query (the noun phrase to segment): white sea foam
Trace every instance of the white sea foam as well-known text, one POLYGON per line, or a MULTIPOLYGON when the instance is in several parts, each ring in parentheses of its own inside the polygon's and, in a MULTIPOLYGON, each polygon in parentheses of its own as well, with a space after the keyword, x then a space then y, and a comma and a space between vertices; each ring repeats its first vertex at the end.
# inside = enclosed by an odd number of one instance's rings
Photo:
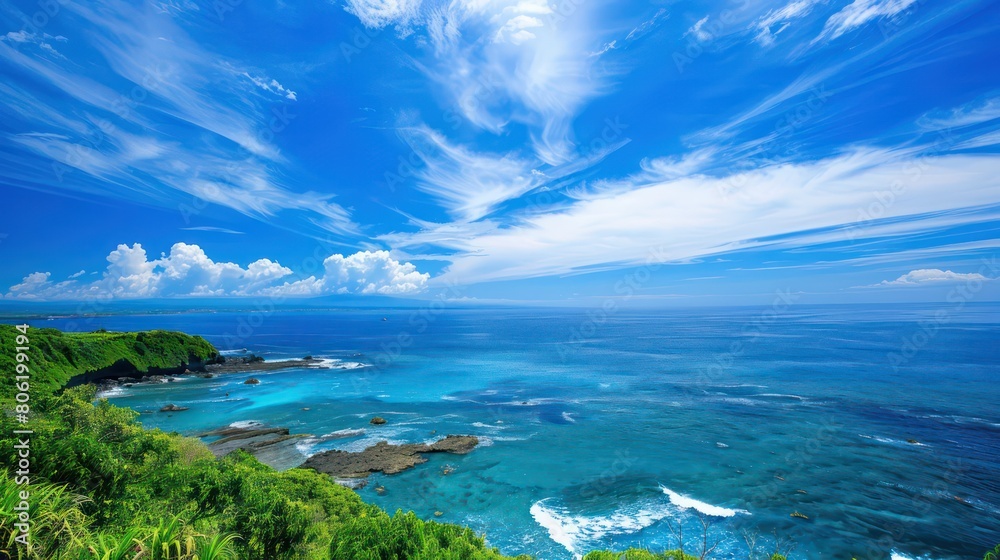
POLYGON ((760 406, 764 403, 747 398, 734 398, 725 398, 719 399, 723 402, 732 404, 736 404, 746 406, 760 406))
POLYGON ((380 411, 376 413, 367 412, 361 413, 355 413, 344 416, 348 416, 358 418, 369 418, 375 415, 379 416, 396 415, 404 415, 413 416, 419 414, 416 412, 388 411, 380 411))
POLYGON ((255 420, 246 420, 242 421, 237 421, 228 425, 232 428, 247 429, 260 427, 264 425, 262 422, 255 420))
POLYGON ((890 560, 915 560, 910 557, 901 554, 897 552, 893 551, 894 552, 891 552, 890 560))
POLYGON ((791 399, 799 400, 801 401, 806 399, 804 397, 792 394, 768 393, 761 393, 752 395, 754 397, 776 398, 791 399))
POLYGON ((296 450, 306 458, 311 457, 314 453, 314 447, 320 441, 316 438, 304 438, 295 444, 296 450))
POLYGON ((475 422, 471 425, 478 428, 487 429, 493 429, 497 430, 506 429, 507 426, 496 424, 488 424, 481 422, 475 422))
POLYGON ((368 367, 368 364, 360 362, 347 362, 336 359, 322 359, 319 363, 311 367, 322 369, 333 369, 350 370, 368 367))
POLYGON ((340 439, 358 436, 366 433, 366 430, 362 428, 363 429, 347 429, 337 430, 333 432, 328 433, 321 436, 324 439, 340 439))
POLYGON ((732 509, 711 505, 677 493, 670 489, 661 485, 660 487, 664 494, 666 494, 674 505, 683 509, 694 509, 699 512, 709 516, 720 517, 732 517, 738 514, 750 515, 749 511, 741 509, 732 509))
POLYGON ((497 403, 482 403, 485 404, 508 405, 517 406, 535 406, 559 402, 562 402, 557 399, 551 398, 538 398, 534 399, 517 400, 497 403))
MULTIPOLYGON (((523 441, 528 440, 537 435, 537 433, 533 433, 525 437, 513 436, 484 436, 480 435, 476 436, 479 442, 477 447, 490 447, 496 442, 500 442, 523 441)), ((431 442, 436 441, 432 439, 431 442)))
POLYGON ((984 510, 989 512, 995 516, 1000 516, 1000 509, 992 504, 983 500, 976 498, 969 498, 962 501, 978 509, 984 510))
POLYGON ((99 391, 96 395, 96 398, 114 398, 125 395, 126 391, 124 387, 116 386, 99 391))
POLYGON ((360 436, 366 433, 366 429, 342 429, 322 435, 318 437, 312 437, 302 438, 295 446, 298 451, 305 457, 310 457, 316 453, 315 449, 319 444, 330 440, 345 439, 360 436))
POLYGON ((881 436, 873 435, 859 434, 860 437, 886 444, 901 446, 909 446, 926 447, 929 445, 919 442, 912 442, 895 439, 881 436))
POLYGON ((893 550, 890 553, 890 560, 930 560, 929 556, 923 556, 916 558, 909 556, 903 554, 897 551, 893 550))
POLYGON ((675 381, 673 385, 686 385, 701 386, 726 389, 743 388, 753 388, 766 389, 768 386, 756 384, 726 384, 706 383, 699 381, 675 381))
POLYGON ((543 499, 533 504, 529 511, 536 522, 547 530, 550 538, 564 547, 578 558, 582 558, 581 551, 586 547, 586 543, 600 539, 608 535, 633 533, 648 527, 672 514, 671 509, 663 504, 641 504, 619 509, 608 515, 598 516, 574 515, 565 508, 551 503, 552 499, 543 499))
POLYGON ((563 411, 561 415, 564 420, 570 423, 574 423, 574 425, 577 421, 572 417, 573 413, 563 411))

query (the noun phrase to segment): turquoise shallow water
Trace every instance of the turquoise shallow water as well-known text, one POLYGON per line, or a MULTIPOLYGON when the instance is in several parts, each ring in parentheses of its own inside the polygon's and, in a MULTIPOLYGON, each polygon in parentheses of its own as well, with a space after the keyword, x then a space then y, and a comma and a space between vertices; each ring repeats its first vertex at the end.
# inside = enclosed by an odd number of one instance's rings
POLYGON ((419 310, 141 315, 38 321, 35 326, 119 330, 167 328, 203 335, 222 349, 250 349, 272 360, 310 355, 329 358, 337 365, 368 364, 358 369, 295 369, 257 376, 261 385, 243 385, 249 374, 139 386, 109 395, 115 404, 153 411, 168 403, 191 407, 186 413, 141 415, 144 424, 187 434, 246 420, 290 428, 294 433, 354 435, 328 441, 302 440, 304 454, 330 449, 359 450, 381 439, 397 442, 429 441, 448 433, 479 435, 484 444, 467 456, 434 455, 427 464, 394 476, 374 476, 360 495, 390 511, 401 508, 471 526, 508 554, 529 553, 541 559, 563 560, 597 547, 674 547, 679 524, 689 549, 698 549, 704 519, 719 558, 745 558, 744 531, 758 532, 771 548, 776 535, 794 543, 793 558, 973 558, 1000 541, 1000 325, 996 306, 930 309, 900 306, 799 308, 773 313, 766 309, 726 309, 619 313, 609 316, 578 310, 419 310), (374 428, 366 421, 375 414, 388 418, 388 425, 374 428), (810 519, 791 518, 794 510, 810 519))

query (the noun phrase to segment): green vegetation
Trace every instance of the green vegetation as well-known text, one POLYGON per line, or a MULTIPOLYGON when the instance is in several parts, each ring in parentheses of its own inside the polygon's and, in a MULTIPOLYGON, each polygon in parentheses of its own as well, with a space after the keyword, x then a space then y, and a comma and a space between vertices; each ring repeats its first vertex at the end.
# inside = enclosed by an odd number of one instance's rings
MULTIPOLYGON (((330 558, 377 560, 386 559, 437 560, 501 560, 505 558, 495 550, 486 547, 483 539, 477 536, 469 529, 453 525, 421 521, 413 512, 405 513, 399 511, 392 517, 375 507, 344 524, 335 532, 330 549, 330 558)), ((525 555, 517 558, 527 560, 531 558, 525 555)))
POLYGON ((1000 543, 992 550, 987 552, 984 557, 984 560, 1000 560, 1000 543))
POLYGON ((679 550, 673 550, 662 553, 653 553, 646 550, 636 549, 632 548, 622 553, 618 553, 606 551, 595 551, 584 556, 583 560, 699 560, 698 556, 687 554, 679 550))
MULTIPOLYGON (((28 344, 24 345, 17 342, 19 333, 13 325, 0 325, 0 371, 13 374, 16 366, 14 346, 27 346, 33 394, 40 395, 55 392, 74 376, 108 367, 122 360, 132 364, 137 371, 145 372, 153 368, 174 368, 193 361, 204 361, 218 357, 218 351, 203 338, 170 331, 156 331, 123 333, 102 331, 87 333, 66 333, 53 329, 29 329, 28 344)), ((13 395, 13 384, 4 383, 0 392, 0 401, 6 401, 13 395)))
MULTIPOLYGON (((7 554, 16 559, 187 560, 236 559, 244 560, 329 559, 343 560, 385 558, 497 560, 507 559, 467 528, 419 520, 411 512, 390 517, 377 507, 365 504, 355 492, 335 484, 329 477, 304 468, 278 472, 240 451, 217 461, 200 440, 143 428, 136 420, 138 413, 100 401, 94 405, 95 388, 88 385, 60 390, 71 377, 125 360, 141 371, 212 358, 218 352, 203 339, 164 331, 141 333, 63 333, 50 329, 29 330, 31 386, 31 449, 40 451, 31 453, 31 548, 26 549, 15 542, 20 485, 15 484, 13 469, 0 472, 0 558, 7 554), (377 548, 357 545, 378 542, 377 548)), ((21 427, 12 416, 0 413, 0 464, 16 465, 17 454, 12 432, 21 427)), ((11 373, 16 367, 13 348, 18 332, 5 324, 0 329, 3 346, 0 368, 11 373)), ((1 392, 4 409, 9 411, 14 392, 13 383, 5 383, 1 392)))
MULTIPOLYGON (((205 359, 218 354, 204 339, 169 332, 64 334, 47 328, 30 332, 31 398, 31 497, 27 504, 31 523, 31 547, 25 548, 16 542, 21 485, 15 483, 14 469, 0 470, 0 557, 28 560, 531 560, 527 555, 512 559, 487 546, 483 538, 467 528, 418 519, 412 512, 392 515, 362 501, 355 492, 335 484, 329 477, 304 468, 278 472, 240 451, 217 461, 200 440, 143 428, 136 420, 138 413, 100 401, 95 404, 95 388, 89 385, 60 389, 70 377, 124 360, 141 370, 176 366, 191 359, 205 359)), ((678 550, 659 553, 633 549, 620 553, 598 551, 587 554, 584 560, 697 560, 701 558, 678 550)), ((0 414, 0 465, 17 465, 17 451, 13 431, 22 427, 9 413, 0 414)), ((17 334, 11 327, 0 326, 3 348, 0 365, 9 381, 16 364, 8 347, 17 334)), ((13 393, 12 383, 5 382, 0 399, 7 412, 13 393)), ((997 560, 998 548, 986 560, 997 560)), ((785 560, 776 554, 770 560, 785 560)))

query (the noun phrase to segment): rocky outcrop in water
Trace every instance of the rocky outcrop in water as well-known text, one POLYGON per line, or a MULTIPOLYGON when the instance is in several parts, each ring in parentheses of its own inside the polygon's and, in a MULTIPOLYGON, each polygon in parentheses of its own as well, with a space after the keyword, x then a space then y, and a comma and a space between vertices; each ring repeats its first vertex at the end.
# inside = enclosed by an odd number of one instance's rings
POLYGON ((428 461, 422 454, 441 452, 463 454, 470 452, 478 443, 478 438, 470 436, 449 435, 433 444, 411 444, 395 445, 382 441, 360 452, 350 452, 334 450, 320 453, 309 458, 301 466, 336 477, 347 478, 365 477, 374 472, 382 472, 386 474, 394 474, 428 461))
MULTIPOLYGON (((203 438, 218 437, 207 445, 215 456, 221 458, 238 449, 254 455, 258 460, 279 470, 297 467, 311 468, 339 479, 363 478, 374 472, 394 474, 428 461, 423 455, 431 453, 445 453, 464 454, 473 450, 480 443, 475 436, 449 435, 431 444, 411 444, 395 445, 382 441, 359 452, 351 452, 334 450, 323 452, 306 459, 296 446, 301 439, 315 437, 308 434, 290 434, 288 428, 268 428, 258 425, 245 427, 226 427, 199 434, 203 438)), ((349 437, 362 434, 364 430, 351 431, 346 430, 322 436, 318 441, 349 437)))
POLYGON ((250 356, 224 357, 217 363, 206 365, 204 369, 210 373, 237 373, 267 371, 273 371, 292 368, 315 367, 323 361, 309 356, 302 359, 276 361, 268 362, 259 356, 251 355, 250 356))

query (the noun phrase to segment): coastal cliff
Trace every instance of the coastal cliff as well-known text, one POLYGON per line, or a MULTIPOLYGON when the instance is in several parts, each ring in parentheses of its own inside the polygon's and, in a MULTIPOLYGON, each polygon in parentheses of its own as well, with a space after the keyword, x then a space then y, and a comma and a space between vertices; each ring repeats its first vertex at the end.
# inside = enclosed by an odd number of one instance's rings
MULTIPOLYGON (((112 332, 102 331, 83 333, 62 332, 57 329, 31 329, 28 354, 32 368, 32 386, 53 392, 65 387, 71 387, 104 379, 129 377, 138 378, 147 375, 165 375, 183 373, 185 369, 197 370, 219 360, 219 350, 202 338, 178 332, 157 330, 144 332, 112 332)), ((14 343, 18 333, 13 325, 0 325, 0 339, 5 345, 14 343)), ((13 371, 15 367, 14 352, 6 351, 0 353, 0 370, 13 371)), ((12 387, 4 385, 0 397, 5 399, 11 396, 12 387)))
MULTIPOLYGON (((31 428, 32 547, 14 546, 18 513, 8 508, 0 513, 0 557, 27 560, 54 558, 119 558, 124 550, 133 558, 244 560, 331 560, 457 558, 472 560, 509 560, 468 528, 418 519, 412 513, 389 515, 375 506, 364 503, 354 491, 336 484, 329 476, 310 469, 292 468, 280 473, 238 448, 217 459, 201 440, 141 427, 133 410, 113 406, 106 400, 95 400, 97 388, 86 380, 173 371, 218 359, 218 351, 202 338, 163 331, 140 333, 70 333, 32 328, 26 333, 31 381, 31 412, 22 419, 0 413, 0 462, 8 466, 24 463, 23 442, 9 434, 31 428), (390 541, 383 537, 389 532, 399 537, 390 541)), ((0 324, 0 368, 14 372, 18 331, 13 327, 0 324)), ((14 472, 0 472, 0 496, 15 497, 24 488, 14 472)), ((13 384, 4 384, 1 398, 11 405, 13 384)))

